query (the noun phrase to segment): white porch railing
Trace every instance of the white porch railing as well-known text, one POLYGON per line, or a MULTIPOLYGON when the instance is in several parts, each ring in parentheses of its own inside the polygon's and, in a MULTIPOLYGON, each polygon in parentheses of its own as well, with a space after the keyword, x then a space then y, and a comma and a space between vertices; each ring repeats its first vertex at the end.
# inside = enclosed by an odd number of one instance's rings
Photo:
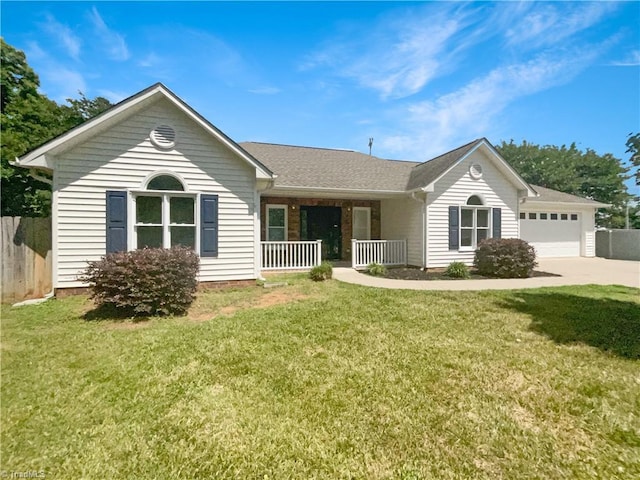
POLYGON ((407 265, 407 253, 406 240, 360 240, 352 239, 352 268, 363 268, 372 263, 376 263, 387 266, 398 265, 407 265))
POLYGON ((261 266, 262 270, 285 270, 308 269, 321 264, 321 250, 322 240, 315 241, 265 241, 261 242, 261 266))

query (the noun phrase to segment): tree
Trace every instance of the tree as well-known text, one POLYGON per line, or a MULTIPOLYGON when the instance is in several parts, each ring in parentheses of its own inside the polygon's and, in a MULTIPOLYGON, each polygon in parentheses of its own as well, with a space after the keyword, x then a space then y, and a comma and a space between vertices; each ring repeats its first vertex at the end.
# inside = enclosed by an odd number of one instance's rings
POLYGON ((629 158, 629 162, 632 168, 639 167, 635 173, 635 181, 636 185, 640 185, 640 133, 636 133, 634 134, 630 134, 627 140, 626 144, 627 148, 626 153, 631 153, 631 157, 629 158))
POLYGON ((1 212, 3 216, 46 216, 50 214, 51 190, 47 183, 34 179, 26 169, 11 166, 10 162, 54 137, 92 117, 111 106, 107 99, 100 97, 90 101, 81 92, 78 100, 67 99, 68 105, 60 105, 38 92, 39 78, 27 63, 24 53, 8 44, 1 38, 0 63, 1 97, 0 129, 2 138, 1 153, 1 212))
POLYGON ((517 145, 512 140, 508 143, 503 141, 497 149, 504 159, 529 183, 611 204, 611 208, 601 210, 597 218, 599 225, 614 228, 624 228, 627 202, 632 198, 628 193, 624 182, 629 178, 627 168, 623 166, 621 160, 610 154, 599 155, 593 150, 580 151, 574 143, 569 146, 540 146, 523 141, 521 145, 517 145))
POLYGON ((1 111, 4 113, 6 105, 19 98, 26 98, 30 96, 37 96, 37 89, 39 85, 39 81, 38 77, 32 69, 27 65, 25 54, 21 51, 17 50, 6 43, 3 38, 0 38, 0 50, 2 65, 0 76, 0 83, 1 111))

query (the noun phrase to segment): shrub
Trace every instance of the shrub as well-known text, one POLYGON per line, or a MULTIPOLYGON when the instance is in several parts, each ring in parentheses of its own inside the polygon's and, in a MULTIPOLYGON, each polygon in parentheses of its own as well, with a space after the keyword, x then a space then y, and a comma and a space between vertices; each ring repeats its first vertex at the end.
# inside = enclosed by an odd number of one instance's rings
POLYGON ((81 279, 91 285, 92 297, 98 306, 115 307, 117 312, 131 316, 184 314, 194 300, 197 287, 197 274, 199 267, 199 257, 193 250, 182 247, 176 247, 169 249, 146 249, 108 254, 98 261, 90 262, 81 279))
POLYGON ((445 272, 446 275, 453 278, 469 278, 470 274, 469 269, 466 264, 461 262, 455 261, 448 266, 445 272))
POLYGON ((317 281, 323 281, 332 278, 332 264, 328 262, 322 262, 321 264, 314 267, 310 270, 309 275, 312 280, 317 281))
POLYGON ((501 278, 525 278, 531 276, 533 270, 537 264, 536 260, 535 249, 525 241, 520 239, 503 239, 491 238, 480 243, 475 253, 474 261, 474 265, 481 275, 490 276, 501 278))
POLYGON ((386 274, 387 270, 385 266, 374 262, 375 263, 371 263, 367 266, 366 271, 369 275, 376 276, 383 276, 386 274))

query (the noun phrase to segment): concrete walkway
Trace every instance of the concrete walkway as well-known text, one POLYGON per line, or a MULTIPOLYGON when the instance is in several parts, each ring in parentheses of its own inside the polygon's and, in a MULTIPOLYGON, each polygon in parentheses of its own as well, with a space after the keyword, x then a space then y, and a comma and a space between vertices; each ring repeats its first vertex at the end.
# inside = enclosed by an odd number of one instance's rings
POLYGON ((373 277, 349 268, 333 267, 333 277, 339 281, 367 286, 382 288, 420 290, 497 290, 531 288, 554 286, 591 284, 608 285, 621 285, 640 288, 640 262, 597 258, 580 258, 562 258, 540 259, 537 270, 561 275, 557 277, 538 277, 523 279, 446 280, 433 280, 429 281, 411 280, 401 280, 373 277))

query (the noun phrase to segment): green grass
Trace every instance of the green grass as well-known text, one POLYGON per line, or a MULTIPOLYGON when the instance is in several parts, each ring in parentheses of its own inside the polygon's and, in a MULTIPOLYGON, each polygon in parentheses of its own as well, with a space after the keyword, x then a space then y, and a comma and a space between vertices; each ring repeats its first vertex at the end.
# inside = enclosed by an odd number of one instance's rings
POLYGON ((332 281, 313 283, 302 275, 286 276, 290 286, 271 289, 253 288, 201 294, 189 317, 154 319, 147 321, 98 320, 85 296, 53 301, 36 306, 2 309, 2 339, 1 471, 45 471, 47 478, 78 479, 144 478, 341 479, 579 478, 640 479, 640 296, 637 288, 589 286, 502 292, 425 292, 370 289, 332 281))

